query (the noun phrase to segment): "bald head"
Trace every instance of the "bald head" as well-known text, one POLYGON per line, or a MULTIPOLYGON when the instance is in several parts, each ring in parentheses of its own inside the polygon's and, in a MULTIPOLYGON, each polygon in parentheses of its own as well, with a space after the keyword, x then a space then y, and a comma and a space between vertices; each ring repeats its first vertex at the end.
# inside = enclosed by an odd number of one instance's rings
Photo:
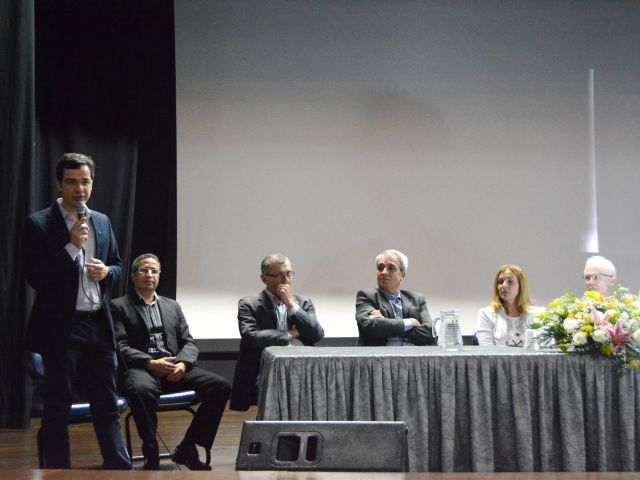
POLYGON ((612 262, 604 257, 600 256, 592 256, 586 260, 583 276, 587 289, 601 293, 604 297, 608 297, 612 295, 617 281, 616 271, 612 262))

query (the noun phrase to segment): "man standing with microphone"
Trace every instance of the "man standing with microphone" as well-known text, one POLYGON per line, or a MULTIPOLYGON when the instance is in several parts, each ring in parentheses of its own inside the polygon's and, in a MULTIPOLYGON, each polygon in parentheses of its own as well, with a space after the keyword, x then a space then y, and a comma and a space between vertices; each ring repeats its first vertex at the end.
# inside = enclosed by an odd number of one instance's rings
POLYGON ((56 164, 57 186, 62 196, 50 207, 32 214, 25 220, 23 232, 23 251, 27 282, 37 291, 27 330, 27 348, 42 355, 45 370, 42 427, 42 446, 46 468, 71 468, 68 423, 75 378, 80 378, 86 390, 91 407, 94 426, 105 469, 131 469, 131 463, 122 438, 117 408, 116 359, 113 324, 109 307, 109 289, 119 281, 122 272, 121 261, 109 218, 102 213, 87 210, 86 204, 91 195, 95 170, 94 162, 89 156, 76 153, 65 153, 56 164))

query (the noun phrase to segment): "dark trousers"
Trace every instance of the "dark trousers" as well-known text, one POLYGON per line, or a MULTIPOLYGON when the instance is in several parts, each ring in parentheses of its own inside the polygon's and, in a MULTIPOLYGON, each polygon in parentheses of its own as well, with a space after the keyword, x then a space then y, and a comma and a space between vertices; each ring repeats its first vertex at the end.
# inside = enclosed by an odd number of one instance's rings
POLYGON ((115 345, 103 314, 94 318, 79 318, 74 320, 67 345, 43 352, 42 356, 45 371, 42 428, 42 445, 46 468, 71 468, 68 426, 70 408, 73 400, 74 381, 79 377, 86 391, 90 404, 93 423, 103 460, 103 467, 109 469, 131 469, 131 463, 125 447, 121 432, 117 407, 116 368, 115 345))
POLYGON ((187 371, 180 382, 168 382, 163 378, 159 378, 142 369, 136 368, 130 368, 124 372, 123 381, 126 394, 130 400, 130 404, 139 435, 142 440, 142 448, 145 458, 152 461, 158 458, 159 450, 156 437, 157 425, 157 416, 156 411, 159 397, 161 393, 170 393, 187 390, 194 390, 198 394, 202 401, 184 437, 183 443, 201 445, 207 449, 211 449, 227 401, 230 394, 230 385, 224 378, 220 376, 198 367, 194 367, 187 371))

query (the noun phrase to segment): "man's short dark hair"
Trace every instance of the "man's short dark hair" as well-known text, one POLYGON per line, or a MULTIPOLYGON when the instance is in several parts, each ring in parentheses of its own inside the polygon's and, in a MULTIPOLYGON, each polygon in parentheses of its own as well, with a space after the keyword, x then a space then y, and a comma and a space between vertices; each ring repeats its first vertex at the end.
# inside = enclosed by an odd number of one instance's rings
POLYGON ((142 261, 146 259, 151 259, 155 260, 160 266, 160 261, 158 257, 155 255, 151 253, 145 253, 141 255, 140 255, 134 259, 134 260, 131 267, 131 272, 135 272, 142 261))
POLYGON ((56 167, 56 177, 59 182, 62 182, 64 175, 64 169, 79 169, 85 165, 89 168, 91 179, 94 180, 95 170, 95 164, 91 157, 87 155, 78 153, 64 153, 58 161, 56 167))

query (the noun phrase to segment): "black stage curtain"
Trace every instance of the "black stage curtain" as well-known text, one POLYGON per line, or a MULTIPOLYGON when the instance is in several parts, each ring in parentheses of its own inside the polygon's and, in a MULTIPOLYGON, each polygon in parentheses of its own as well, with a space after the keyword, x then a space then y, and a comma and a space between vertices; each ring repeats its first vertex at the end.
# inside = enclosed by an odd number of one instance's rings
MULTIPOLYGON (((35 0, 32 12, 34 29, 26 29, 35 40, 35 121, 26 122, 27 127, 35 131, 35 151, 24 169, 29 168, 22 191, 13 179, 10 187, 20 198, 18 206, 7 207, 15 221, 12 225, 14 242, 8 249, 14 259, 19 259, 19 232, 23 217, 32 211, 48 207, 57 196, 55 185, 55 163, 62 153, 72 151, 90 154, 97 164, 95 184, 89 206, 108 215, 111 219, 125 267, 125 281, 131 259, 149 250, 161 257, 163 273, 160 294, 175 298, 176 268, 176 187, 175 66, 173 20, 173 2, 169 0, 35 0)), ((8 342, 22 339, 29 306, 28 298, 14 318, 16 325, 8 342)), ((20 267, 16 267, 10 278, 16 289, 16 298, 28 293, 20 267)), ((1 395, 11 403, 19 393, 14 390, 1 395)), ((32 89, 21 83, 29 77, 19 77, 16 82, 21 88, 32 89)), ((6 412, 3 404, 3 416, 16 417, 18 412, 6 412)), ((6 378, 7 367, 5 363, 1 366, 3 383, 6 378)), ((127 281, 113 295, 125 292, 127 281)), ((32 141, 18 131, 22 141, 32 141)), ((10 0, 21 6, 22 0, 10 0)), ((25 60, 18 51, 15 57, 25 60)), ((4 423, 10 425, 15 418, 4 423)))
POLYGON ((19 255, 20 229, 23 219, 33 206, 33 197, 31 193, 34 148, 33 43, 33 3, 21 0, 0 1, 0 94, 0 147, 2 151, 0 166, 0 188, 4 191, 0 209, 3 226, 0 238, 0 347, 0 428, 23 428, 27 421, 23 340, 25 309, 25 284, 19 255))

